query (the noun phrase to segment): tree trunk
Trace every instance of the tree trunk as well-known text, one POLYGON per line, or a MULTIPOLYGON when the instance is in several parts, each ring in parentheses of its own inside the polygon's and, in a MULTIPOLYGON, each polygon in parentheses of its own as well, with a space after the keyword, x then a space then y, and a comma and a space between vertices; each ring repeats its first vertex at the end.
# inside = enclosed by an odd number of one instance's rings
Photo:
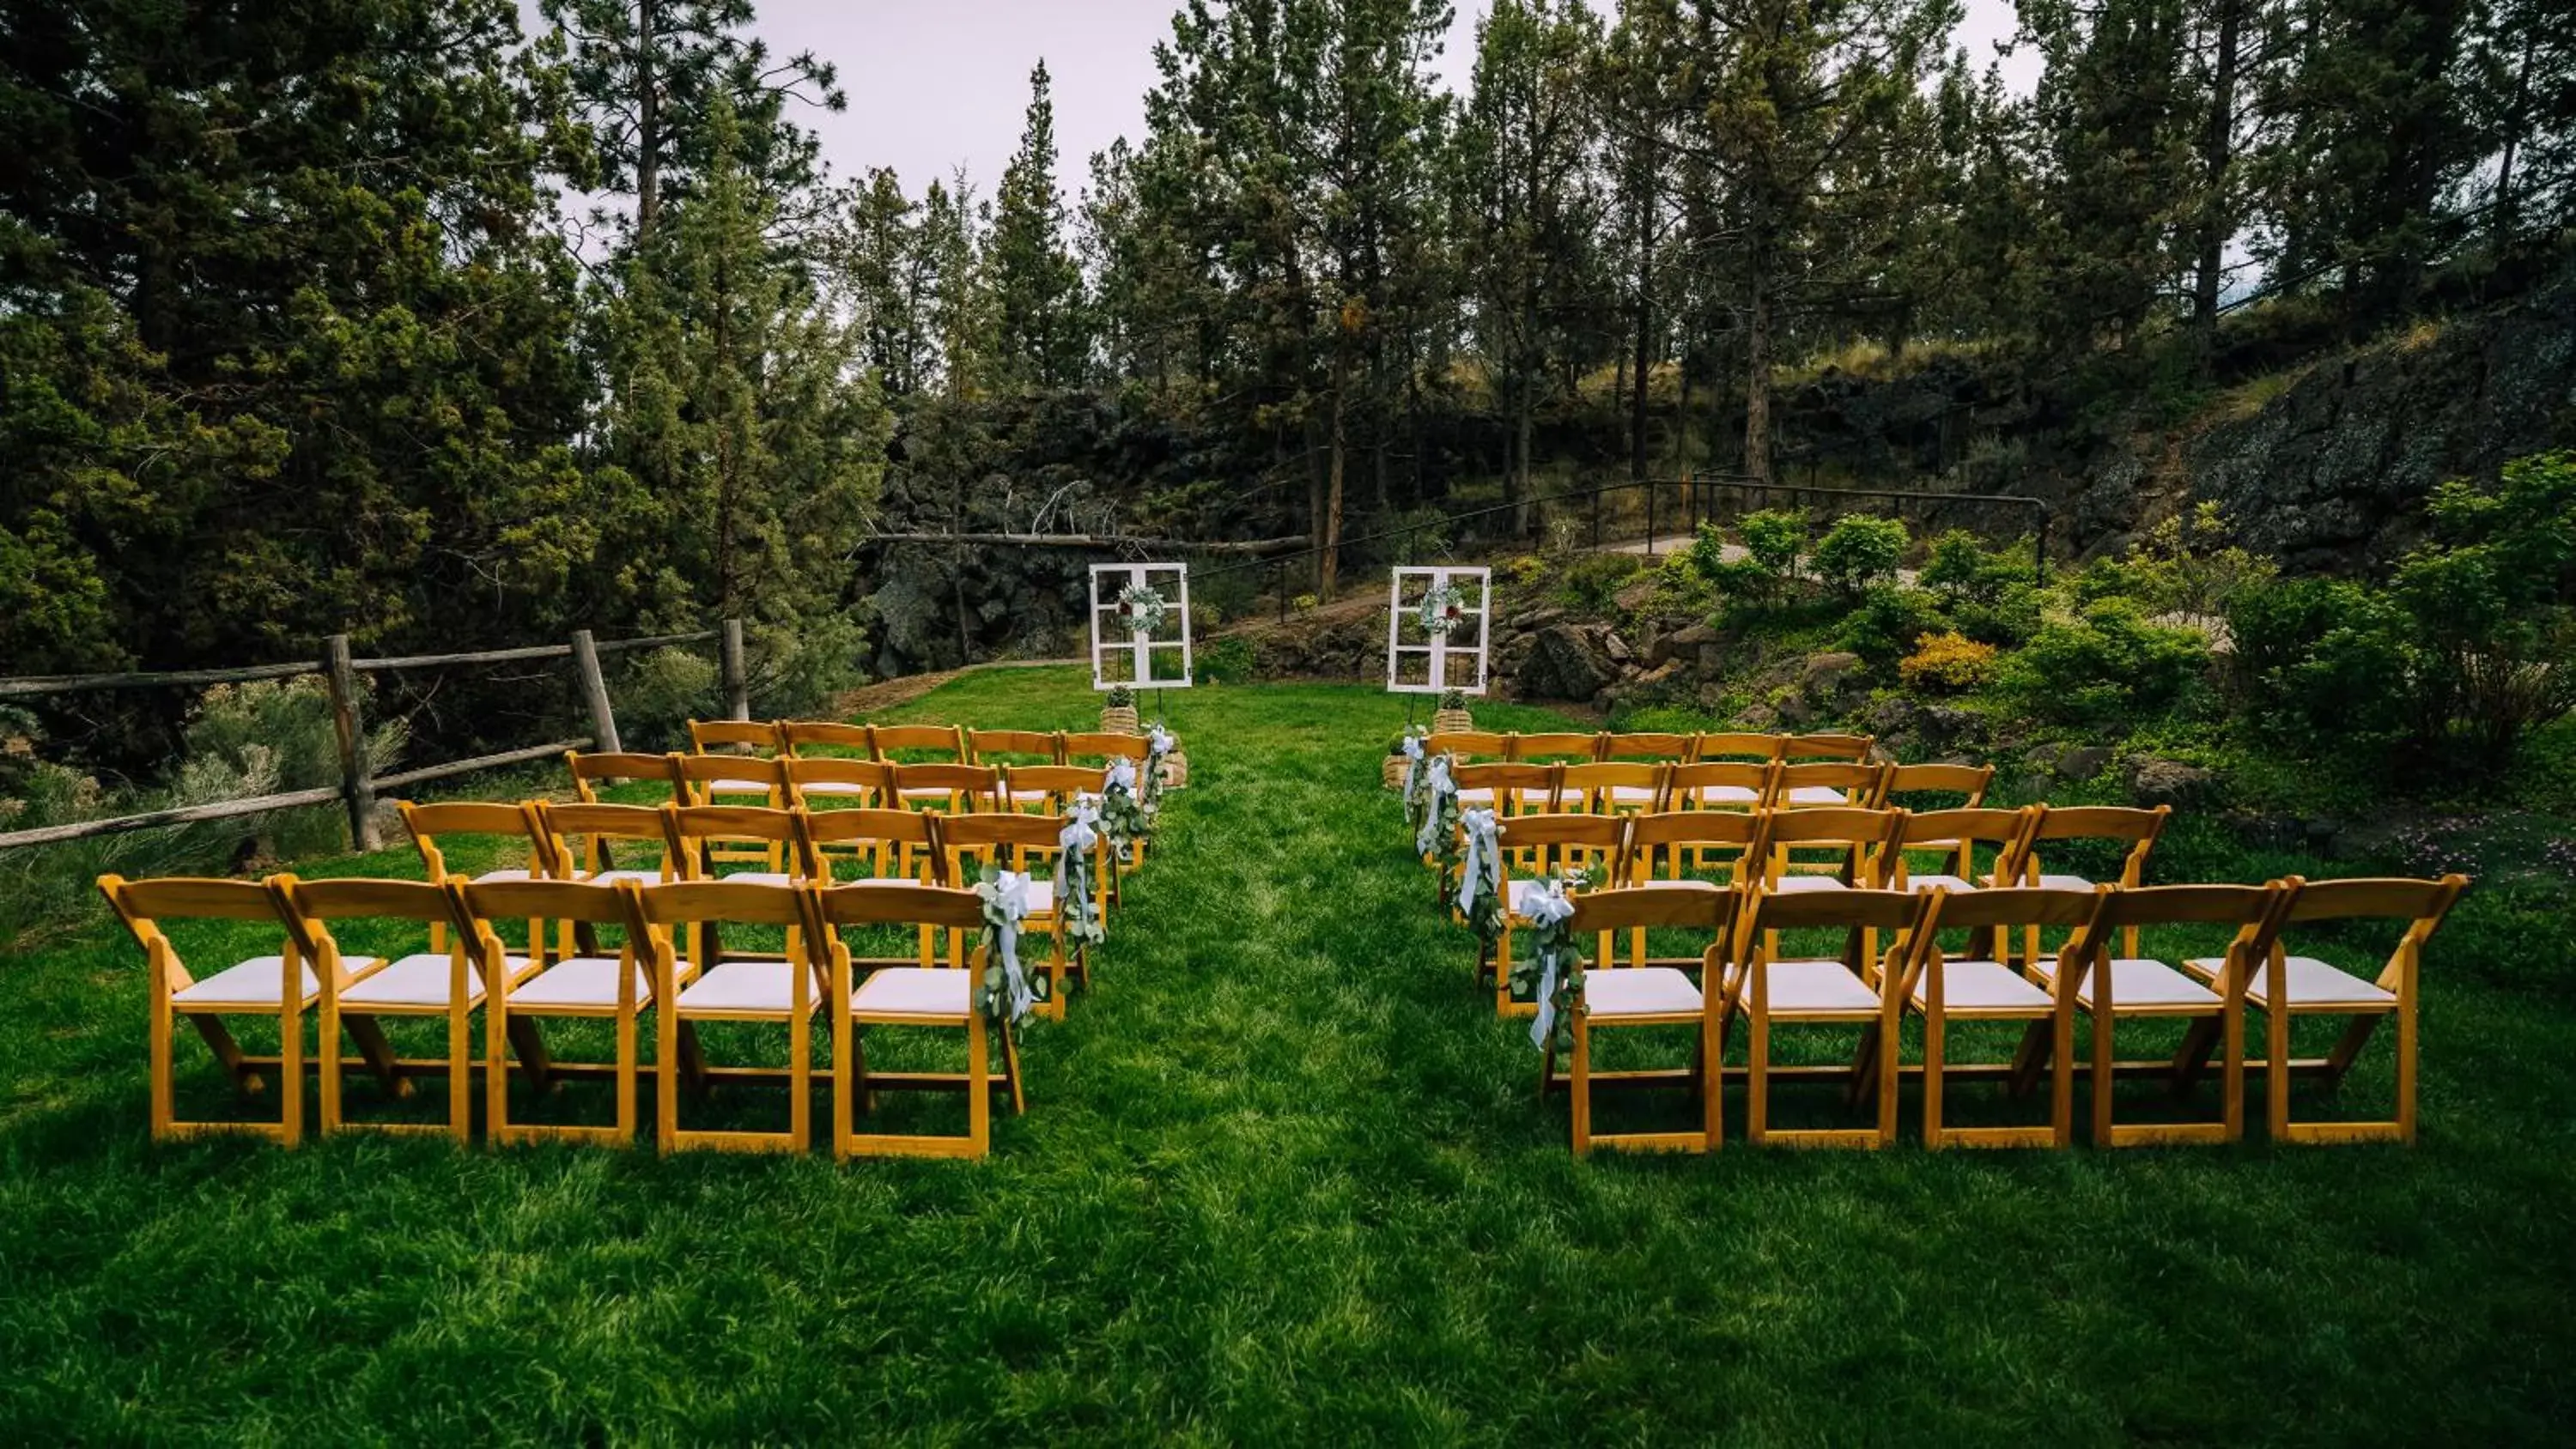
POLYGON ((2511 243, 2516 224, 2515 203, 2512 188, 2517 154, 2528 128, 2528 104, 2535 37, 2527 31, 2524 38, 2513 98, 2507 110, 2492 215, 2492 246, 2499 252, 2511 243))
POLYGON ((1653 211, 1655 198, 1650 156, 1638 211, 1637 239, 1635 391, 1631 400, 1630 475, 1633 481, 1646 477, 1646 432, 1652 360, 1653 211))
POLYGON ((1769 372, 1771 364, 1771 326, 1767 247, 1759 239, 1747 252, 1749 291, 1745 343, 1746 355, 1746 397, 1743 472, 1766 483, 1772 478, 1771 467, 1769 372))
POLYGON ((2224 269, 2224 249, 2230 230, 2225 190, 2232 157, 2234 99, 2242 26, 2243 0, 2219 0, 2219 25, 2213 69, 2210 102, 2201 144, 2203 196, 2198 231, 2198 253, 2192 319, 2200 365, 2206 372, 2215 351, 2215 336, 2224 269))
POLYGON ((1346 398, 1349 368, 1347 344, 1336 344, 1330 420, 1330 455, 1325 512, 1319 549, 1319 600, 1330 601, 1337 583, 1337 555, 1342 523, 1347 442, 1346 435, 1346 398))
POLYGON ((637 239, 639 244, 651 235, 659 215, 659 145, 661 130, 661 101, 654 63, 654 0, 636 0, 638 109, 637 140, 637 239))
POLYGON ((1515 505, 1510 516, 1514 538, 1526 537, 1530 529, 1533 485, 1531 466, 1534 426, 1534 399, 1537 376, 1525 368, 1519 380, 1515 427, 1513 469, 1507 501, 1515 505))

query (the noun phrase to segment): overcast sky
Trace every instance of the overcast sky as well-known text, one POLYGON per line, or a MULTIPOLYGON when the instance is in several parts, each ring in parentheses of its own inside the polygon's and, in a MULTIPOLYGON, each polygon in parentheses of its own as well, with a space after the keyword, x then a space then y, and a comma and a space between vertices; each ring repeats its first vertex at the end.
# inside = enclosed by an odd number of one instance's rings
MULTIPOLYGON (((842 114, 807 111, 836 179, 849 179, 877 166, 892 166, 911 195, 963 165, 987 198, 1018 141, 1028 96, 1028 73, 1042 56, 1053 80, 1060 183, 1070 199, 1087 183, 1090 157, 1120 135, 1137 138, 1143 130, 1143 96, 1156 80, 1151 47, 1168 35, 1178 0, 760 0, 756 30, 781 54, 809 50, 838 66, 850 107, 842 114)), ((1968 0, 1960 37, 1981 67, 2014 26, 2013 0, 1968 0)), ((1474 27, 1491 0, 1458 0, 1456 24, 1440 65, 1452 88, 1464 92, 1470 68, 1474 27)), ((2024 86, 2032 59, 2025 54, 2006 70, 2024 86)), ((1615 0, 1593 0, 1605 13, 1615 0)))

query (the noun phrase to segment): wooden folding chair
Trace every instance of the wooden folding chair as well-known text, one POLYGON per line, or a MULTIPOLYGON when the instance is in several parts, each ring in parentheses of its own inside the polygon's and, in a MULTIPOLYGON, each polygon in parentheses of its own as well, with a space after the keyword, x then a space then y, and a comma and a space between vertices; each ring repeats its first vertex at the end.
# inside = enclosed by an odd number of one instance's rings
POLYGON ((1559 779, 1558 809, 1565 813, 1623 814, 1648 813, 1662 808, 1670 766, 1634 761, 1618 761, 1564 765, 1559 779))
POLYGON ((1457 763, 1478 761, 1503 762, 1509 758, 1511 742, 1503 733, 1488 731, 1431 732, 1424 739, 1425 756, 1451 755, 1457 763))
POLYGON ((1763 878, 1766 853, 1762 845, 1770 818, 1766 813, 1710 810, 1671 810, 1631 817, 1626 850, 1615 878, 1624 886, 1643 886, 1659 878, 1670 881, 1692 879, 1713 868, 1723 873, 1729 886, 1751 887, 1763 878))
MULTIPOLYGON (((2370 878, 2315 882, 2285 881, 2293 889, 2268 952, 2245 986, 2246 1004, 2264 1013, 2268 1129, 2272 1140, 2301 1143, 2393 1141, 2411 1145, 2416 1137, 2417 1023, 2422 950, 2469 882, 2456 872, 2437 880, 2370 878), (2368 1121, 2296 1121, 2291 1116, 2290 1090, 2297 1076, 2321 1077, 2328 1091, 2337 1089, 2383 1018, 2396 1019, 2395 1112, 2393 1119, 2368 1121), (2362 919, 2387 919, 2406 923, 2376 979, 2364 979, 2313 956, 2289 954, 2282 939, 2294 927, 2362 919), (2345 1017, 2347 1027, 2325 1057, 2293 1059, 2289 1032, 2296 1017, 2306 1015, 2345 1017)), ((2224 977, 2224 957, 2185 960, 2185 969, 2212 985, 2224 977)))
POLYGON ((1695 756, 1697 737, 1691 734, 1662 732, 1625 732, 1602 735, 1598 757, 1602 762, 1635 761, 1672 765, 1689 763, 1695 756))
POLYGON ((1508 735, 1509 760, 1517 763, 1564 764, 1591 762, 1596 759, 1601 737, 1595 733, 1567 732, 1538 732, 1508 735))
POLYGON ((1720 1040, 1739 1011, 1749 1025, 1747 1138, 1753 1143, 1882 1147, 1895 1139, 1898 1105, 1896 1049, 1903 959, 1930 905, 1930 897, 1885 890, 1849 889, 1817 892, 1763 894, 1747 902, 1735 954, 1737 969, 1728 977, 1720 1007, 1720 1040), (1877 1086, 1876 1122, 1872 1127, 1775 1130, 1769 1124, 1769 1099, 1774 1076, 1790 1079, 1836 1078, 1855 1099, 1874 1081, 1877 1086), (1861 1041, 1851 1067, 1777 1068, 1771 1064, 1771 1032, 1776 1025, 1860 1027, 1861 1041), (1839 929, 1847 934, 1841 957, 1780 959, 1776 942, 1780 932, 1808 928, 1839 929), (1871 945, 1885 932, 1895 943, 1878 956, 1871 945))
POLYGON ((657 806, 665 799, 677 802, 680 797, 680 785, 672 767, 673 756, 665 754, 621 753, 565 753, 567 770, 580 802, 588 804, 602 803, 601 789, 633 784, 651 784, 667 792, 649 803, 657 806))
MULTIPOLYGON (((464 883, 459 892, 465 917, 477 927, 475 939, 485 981, 486 1139, 498 1144, 558 1140, 622 1147, 633 1145, 638 1127, 639 1017, 659 1002, 637 885, 549 881, 464 883), (614 1122, 608 1125, 513 1122, 509 1108, 510 1056, 514 1051, 530 1088, 544 1093, 560 1078, 607 1076, 614 1082, 614 1122), (615 926, 624 937, 619 945, 550 959, 533 975, 517 981, 498 964, 506 959, 504 942, 488 925, 506 918, 554 925, 564 936, 585 935, 596 941, 601 926, 615 926), (606 1021, 612 1025, 616 1046, 612 1063, 569 1062, 553 1057, 539 1025, 549 1019, 606 1021)), ((691 962, 674 960, 675 980, 684 984, 695 977, 691 962)), ((675 1073, 679 1064, 666 1056, 655 1065, 658 1073, 675 1073)), ((695 1052, 694 1034, 678 1038, 683 1056, 695 1052)))
POLYGON ((949 884, 939 843, 941 826, 950 818, 932 812, 884 808, 807 812, 803 824, 808 842, 810 875, 820 884, 886 882, 949 884), (864 867, 864 875, 843 876, 838 866, 864 867))
POLYGON ((1055 815, 1066 814, 1083 795, 1099 796, 1106 789, 1106 770, 1087 766, 1031 765, 1004 767, 1003 793, 1011 809, 1055 815))
MULTIPOLYGON (((229 921, 279 927, 276 903, 263 883, 220 879, 170 878, 129 881, 112 874, 99 877, 101 893, 144 950, 149 984, 150 1131, 156 1141, 234 1134, 268 1138, 293 1148, 303 1135, 303 1028, 305 1011, 319 1000, 320 984, 310 956, 295 930, 283 930, 278 953, 245 957, 201 980, 193 975, 162 923, 166 921, 229 921), (262 1068, 276 1072, 280 1116, 275 1121, 182 1120, 176 1116, 174 1025, 183 1016, 201 1035, 239 1094, 249 1096, 265 1090, 262 1068), (269 1017, 277 1023, 281 1048, 275 1057, 246 1054, 223 1021, 227 1017, 269 1017)), ((342 960, 343 970, 372 969, 374 962, 342 960)))
POLYGON ((1118 759, 1130 759, 1141 771, 1150 754, 1150 743, 1144 736, 1110 732, 1069 732, 1063 736, 1061 763, 1069 765, 1097 765, 1103 767, 1118 759))
MULTIPOLYGON (((2041 806, 2019 853, 2017 868, 2023 884, 2052 889, 2091 889, 2097 883, 2093 878, 2069 872, 2048 870, 2041 856, 2059 854, 2056 848, 2070 842, 2103 842, 2123 847, 2115 879, 2108 882, 2130 890, 2142 885, 2145 864, 2171 813, 2171 806, 2159 805, 2152 809, 2100 806, 2060 807, 2041 806)), ((2138 932, 2133 929, 2124 932, 2121 950, 2133 957, 2138 953, 2138 932)), ((2038 955, 2035 934, 2024 955, 2038 955)))
POLYGON ((638 891, 638 921, 653 962, 658 1064, 681 1063, 683 1071, 658 1070, 657 1144, 663 1153, 702 1147, 720 1150, 803 1152, 811 1144, 811 1029, 828 983, 812 953, 804 888, 725 881, 675 882, 638 891), (741 1129, 688 1129, 679 1120, 680 1077, 693 1074, 701 1084, 735 1081, 784 1081, 789 1092, 790 1126, 784 1133, 741 1129), (688 1066, 680 1044, 682 1030, 717 1022, 785 1026, 789 1057, 787 1068, 688 1066), (781 959, 734 958, 712 965, 684 984, 675 936, 703 926, 763 926, 781 928, 786 940, 781 959))
MULTIPOLYGON (((788 753, 782 727, 777 722, 690 720, 689 727, 694 752, 682 761, 707 760, 743 763, 754 760, 774 762, 788 753)), ((775 807, 783 804, 780 785, 770 771, 731 771, 718 765, 686 772, 683 776, 685 790, 694 803, 766 803, 775 807)))
POLYGON ((1924 1020, 1922 1085, 1924 1143, 1930 1150, 1953 1146, 2071 1146, 2072 1126, 2074 996, 2063 978, 2044 988, 1985 953, 1987 942, 2009 939, 2013 928, 2064 927, 2077 932, 2071 948, 2080 955, 2090 949, 2080 938, 2098 912, 2101 892, 2002 887, 1955 894, 1936 884, 1925 921, 1905 959, 1898 995, 1904 1007, 1924 1020), (1945 1087, 1951 1078, 2002 1079, 2016 1097, 2025 1094, 2043 1065, 2050 1073, 2050 1117, 2046 1126, 1953 1126, 1944 1115, 1945 1087), (2025 1028, 2019 1050, 2011 1063, 1961 1064, 1949 1061, 1949 1027, 1952 1022, 2021 1022, 2025 1028), (1966 930, 1967 943, 1955 959, 1940 942, 1943 930, 1966 930))
POLYGON ((2093 1147, 2232 1143, 2242 1138, 2244 1069, 2243 1008, 2248 982, 2267 956, 2296 887, 2276 881, 2269 885, 2185 885, 2106 890, 2093 924, 2054 958, 2035 959, 2028 966, 2038 980, 2055 987, 2064 973, 2075 972, 2074 1003, 2090 1020, 2093 1147), (2222 1108, 2219 1122, 2121 1124, 2115 1117, 2116 1080, 2121 1076, 2156 1075, 2184 1088, 2195 1075, 2213 1033, 2222 1048, 2222 1108), (2126 954, 2113 953, 2111 931, 2131 941, 2146 926, 2217 926, 2235 929, 2215 981, 2207 986, 2174 966, 2124 947, 2126 954), (2120 1061, 2115 1054, 2115 1027, 2121 1020, 2168 1019, 2185 1024, 2183 1043, 2170 1061, 2120 1061))
POLYGON ((1556 813, 1561 766, 1518 762, 1453 763, 1451 773, 1460 809, 1493 808, 1500 815, 1556 813))
POLYGON ((1528 920, 1526 906, 1546 880, 1601 865, 1606 881, 1626 849, 1626 819, 1607 815, 1554 814, 1515 816, 1498 821, 1499 883, 1502 894, 1501 928, 1490 957, 1480 947, 1478 969, 1480 983, 1490 974, 1494 983, 1497 1015, 1526 1016, 1536 1013, 1536 1003, 1514 1001, 1509 990, 1513 931, 1528 920))
MULTIPOLYGON (((395 805, 422 858, 426 881, 442 882, 456 875, 439 840, 471 835, 506 842, 507 847, 527 856, 529 865, 498 868, 474 875, 474 881, 527 880, 559 873, 534 852, 541 848, 529 830, 523 805, 480 802, 443 802, 424 805, 398 800, 395 805)), ((443 922, 431 923, 430 950, 438 953, 447 949, 447 930, 443 922)), ((535 951, 537 938, 532 936, 530 949, 535 951)))
POLYGON ((835 756, 796 756, 782 760, 789 803, 813 810, 891 805, 892 766, 880 762, 835 756))
POLYGON ((1774 809, 1839 808, 1876 808, 1884 780, 1885 767, 1873 764, 1832 761, 1786 762, 1778 768, 1769 804, 1774 809))
POLYGON ((963 763, 1003 766, 1062 764, 1063 739, 1060 733, 1013 729, 989 730, 971 728, 964 730, 965 746, 963 763))
POLYGON ((1994 767, 1951 764, 1897 764, 1889 766, 1882 782, 1879 798, 1871 803, 1881 807, 1898 806, 1916 810, 1981 807, 1995 772, 1994 767), (1960 798, 1935 802, 1916 798, 1927 795, 1955 796, 1960 798))
POLYGON ((1779 759, 1791 764, 1803 761, 1866 762, 1875 743, 1875 736, 1843 733, 1816 733, 1781 737, 1779 759))
MULTIPOLYGON (((1571 1063, 1568 1079, 1573 1153, 1583 1158, 1595 1147, 1700 1152, 1715 1150, 1723 1140, 1720 1020, 1715 1006, 1726 971, 1741 893, 1694 880, 1627 887, 1579 896, 1569 925, 1575 940, 1613 941, 1620 932, 1641 943, 1651 928, 1705 933, 1708 943, 1696 962, 1697 978, 1682 964, 1637 963, 1609 969, 1606 949, 1571 1001, 1571 1063), (1678 1086, 1694 1094, 1702 1115, 1698 1131, 1605 1133, 1594 1130, 1592 1106, 1595 1088, 1678 1086), (1692 1025, 1698 1032, 1691 1065, 1682 1069, 1595 1070, 1594 1033, 1602 1029, 1692 1025)), ((1543 1042, 1542 1099, 1554 1082, 1555 1043, 1543 1042)))
POLYGON ((897 959, 854 959, 840 932, 847 926, 914 925, 920 933, 969 931, 982 926, 982 901, 973 891, 914 885, 875 887, 849 886, 806 892, 812 935, 829 961, 835 1110, 834 1149, 838 1161, 857 1155, 979 1158, 990 1153, 991 1094, 997 1086, 1007 1089, 1015 1115, 1025 1109, 1015 1038, 1007 1022, 1001 1025, 1003 1069, 998 1082, 990 1070, 986 1025, 975 990, 988 963, 988 948, 979 948, 965 968, 923 966, 897 959), (964 1030, 968 1060, 964 1073, 872 1072, 866 1066, 862 1033, 870 1025, 964 1030), (856 1116, 874 1110, 874 1093, 885 1089, 962 1091, 967 1099, 968 1129, 962 1136, 858 1132, 856 1116))
POLYGON ((1691 758, 1693 763, 1728 762, 1768 765, 1782 759, 1783 737, 1775 734, 1736 731, 1732 732, 1703 732, 1696 737, 1691 758))
MULTIPOLYGON (((784 811, 796 800, 783 761, 715 756, 679 756, 673 764, 682 786, 681 807, 703 808, 725 807, 784 811)), ((705 838, 705 862, 711 875, 741 866, 770 875, 789 869, 784 849, 766 832, 734 838, 719 836, 705 838)))
MULTIPOLYGON (((675 805, 646 806, 535 801, 523 806, 534 858, 543 861, 550 874, 559 879, 612 883, 621 879, 649 885, 678 878, 678 850, 668 822, 675 805), (619 866, 614 846, 621 842, 643 847, 643 854, 658 858, 655 866, 619 866)), ((630 849, 629 859, 644 858, 630 849)))
POLYGON ((962 727, 945 725, 872 725, 867 726, 871 757, 885 763, 964 763, 966 758, 965 732, 962 727))
POLYGON ((779 727, 783 757, 791 759, 854 759, 874 761, 878 758, 869 726, 834 721, 781 721, 779 727))
POLYGON ((2019 884, 2019 856, 2028 832, 2038 815, 2038 806, 2018 809, 1960 808, 1904 813, 1898 834, 1879 877, 1892 889, 1921 891, 1943 889, 1955 893, 2019 884), (1937 855, 1933 870, 1914 871, 1911 855, 1937 855), (1981 846, 1985 854, 1985 864, 1978 863, 1981 846))
MULTIPOLYGON (((1064 904, 1056 898, 1054 871, 1066 818, 1013 813, 955 816, 942 821, 939 838, 946 858, 948 880, 964 883, 1001 869, 1029 875, 1022 935, 1044 934, 1050 942, 1048 999, 1037 1008, 1039 1014, 1059 1019, 1065 1014, 1068 972, 1087 990, 1090 985, 1088 945, 1068 945, 1064 904)), ((947 959, 952 966, 964 966, 967 946, 964 932, 949 934, 947 959)), ((1094 855, 1093 911, 1106 911, 1099 858, 1094 855)))
POLYGON ((1000 789, 1000 771, 997 767, 948 763, 893 764, 891 772, 895 799, 903 808, 957 814, 1007 808, 1000 789))
POLYGON ((1768 811, 1765 893, 1775 893, 1879 887, 1880 874, 1903 830, 1904 811, 1822 807, 1768 811), (1803 862, 1793 859, 1794 848, 1801 846, 1828 848, 1834 853, 1832 860, 1803 862))
POLYGON ((316 964, 319 1014, 319 1089, 321 1130, 325 1135, 359 1128, 398 1134, 445 1133, 461 1144, 471 1137, 473 1070, 471 1019, 486 997, 485 971, 517 979, 534 969, 526 955, 476 958, 473 930, 455 884, 373 879, 301 880, 281 874, 266 882, 278 918, 316 964), (340 1037, 344 1021, 381 1076, 391 1080, 394 1095, 407 1096, 407 1076, 442 1070, 448 1079, 448 1121, 442 1124, 351 1121, 344 1113, 340 1037), (352 919, 400 921, 456 933, 448 946, 371 963, 362 973, 349 970, 330 923, 352 919), (443 1018, 447 1026, 446 1058, 405 1061, 391 1055, 379 1018, 407 1017, 443 1018))
POLYGON ((1778 767, 1772 764, 1727 760, 1698 762, 1673 766, 1668 774, 1666 800, 1671 809, 1750 811, 1768 808, 1773 795, 1778 767))

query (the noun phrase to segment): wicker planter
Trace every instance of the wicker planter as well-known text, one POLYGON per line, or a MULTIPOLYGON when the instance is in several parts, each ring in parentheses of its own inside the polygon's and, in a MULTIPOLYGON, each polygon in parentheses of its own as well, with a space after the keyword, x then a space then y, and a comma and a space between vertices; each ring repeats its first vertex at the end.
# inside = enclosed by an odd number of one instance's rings
POLYGON ((1164 789, 1186 788, 1188 782, 1188 758, 1184 751, 1176 747, 1163 756, 1161 766, 1164 789))
POLYGON ((1103 708, 1100 720, 1100 729, 1102 733, 1134 735, 1140 734, 1138 713, 1133 706, 1112 706, 1103 708))
POLYGON ((1391 790, 1401 790, 1407 773, 1407 757, 1400 754, 1386 756, 1383 763, 1382 780, 1384 788, 1391 790))
POLYGON ((1472 717, 1466 709, 1441 709, 1432 716, 1431 729, 1433 733, 1454 733, 1471 731, 1473 727, 1472 717))

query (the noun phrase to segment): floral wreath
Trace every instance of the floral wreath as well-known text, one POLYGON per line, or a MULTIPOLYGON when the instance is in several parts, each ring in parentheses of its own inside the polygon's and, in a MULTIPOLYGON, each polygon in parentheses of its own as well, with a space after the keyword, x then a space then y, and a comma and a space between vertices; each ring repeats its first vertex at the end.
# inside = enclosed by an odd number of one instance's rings
POLYGON ((1444 638, 1465 625, 1463 592, 1454 586, 1445 583, 1436 585, 1427 591, 1419 606, 1419 617, 1423 629, 1434 638, 1444 638))
POLYGON ((1131 583, 1116 596, 1116 602, 1121 613, 1128 621, 1133 632, 1150 635, 1158 630, 1168 615, 1169 603, 1159 592, 1142 583, 1131 583))

